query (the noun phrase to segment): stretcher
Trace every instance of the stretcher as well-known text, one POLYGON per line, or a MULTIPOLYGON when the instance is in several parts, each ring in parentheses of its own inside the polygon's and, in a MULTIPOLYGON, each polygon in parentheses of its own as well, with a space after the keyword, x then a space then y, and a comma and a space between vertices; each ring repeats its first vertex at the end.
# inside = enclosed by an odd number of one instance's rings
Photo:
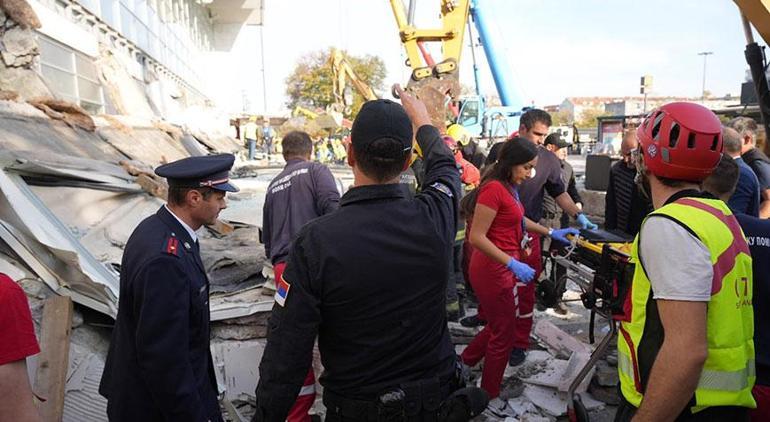
MULTIPOLYGON (((560 300, 560 286, 566 285, 567 280, 574 282, 581 290, 580 300, 585 307, 590 310, 589 337, 591 344, 595 343, 594 332, 595 318, 597 314, 607 320, 610 330, 601 340, 589 359, 572 382, 568 390, 568 416, 570 421, 589 421, 589 416, 576 390, 599 359, 603 357, 617 331, 617 321, 626 315, 626 297, 633 277, 634 265, 631 261, 631 239, 618 236, 612 233, 596 230, 587 231, 583 230, 579 238, 573 238, 570 246, 560 253, 550 253, 554 264, 552 270, 558 267, 563 268, 561 280, 557 282, 553 294, 557 295, 556 301, 560 300)), ((541 300, 546 293, 541 290, 538 294, 541 300)), ((552 296, 544 301, 554 301, 552 296)))

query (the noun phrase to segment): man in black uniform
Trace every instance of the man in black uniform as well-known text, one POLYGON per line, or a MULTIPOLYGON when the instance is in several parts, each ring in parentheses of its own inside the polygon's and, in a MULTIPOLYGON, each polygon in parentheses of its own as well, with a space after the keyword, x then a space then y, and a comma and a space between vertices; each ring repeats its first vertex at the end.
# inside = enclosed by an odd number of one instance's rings
POLYGON ((220 211, 226 207, 225 193, 239 190, 229 182, 229 171, 235 159, 231 154, 186 158, 157 168, 156 173, 169 181, 168 203, 138 225, 127 242, 122 261, 120 284, 119 309, 99 391, 108 401, 107 413, 110 421, 221 421, 217 387, 209 345, 209 285, 201 258, 195 231, 203 225, 215 223, 220 211))
POLYGON ((461 193, 459 176, 454 158, 431 123, 423 104, 398 88, 403 107, 387 99, 365 102, 353 125, 347 160, 354 172, 354 186, 341 198, 339 211, 311 221, 301 230, 292 245, 283 279, 277 282, 276 301, 269 324, 267 345, 260 366, 260 378, 256 393, 256 421, 283 421, 297 396, 311 362, 311 351, 317 334, 324 372, 321 378, 328 421, 365 421, 387 416, 399 421, 412 414, 420 420, 438 420, 442 403, 456 387, 456 358, 447 327, 444 297, 461 193), (421 192, 413 196, 399 180, 399 175, 409 164, 414 128, 418 128, 416 137, 425 159, 425 179, 421 192))

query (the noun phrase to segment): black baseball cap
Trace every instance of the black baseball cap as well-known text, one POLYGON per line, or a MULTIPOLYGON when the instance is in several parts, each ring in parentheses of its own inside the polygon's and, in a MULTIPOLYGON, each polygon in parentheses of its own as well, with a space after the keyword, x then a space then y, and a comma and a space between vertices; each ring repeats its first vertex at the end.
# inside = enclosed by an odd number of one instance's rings
POLYGON ((219 154, 215 155, 190 157, 178 160, 158 167, 155 172, 158 176, 165 177, 168 181, 169 186, 188 188, 194 188, 209 187, 213 189, 230 192, 237 192, 239 189, 234 185, 230 183, 229 172, 233 165, 235 157, 231 154, 219 154))
POLYGON ((413 142, 413 130, 411 121, 401 104, 385 99, 379 99, 366 102, 360 110, 353 123, 351 134, 351 142, 355 150, 364 151, 374 142, 380 139, 389 138, 402 143, 404 153, 411 151, 413 142))
POLYGON ((548 135, 544 141, 544 145, 554 145, 558 149, 564 148, 569 146, 570 144, 559 135, 561 134, 555 132, 548 135))

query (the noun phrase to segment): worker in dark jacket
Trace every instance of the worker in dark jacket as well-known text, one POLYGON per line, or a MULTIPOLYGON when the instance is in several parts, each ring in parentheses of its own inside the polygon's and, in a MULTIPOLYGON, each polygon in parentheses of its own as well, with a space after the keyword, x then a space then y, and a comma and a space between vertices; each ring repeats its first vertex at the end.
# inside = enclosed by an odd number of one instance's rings
MULTIPOLYGON (((266 254, 270 259, 274 269, 275 280, 280 280, 285 268, 291 240, 298 233, 302 226, 313 219, 338 209, 340 195, 331 172, 324 164, 310 161, 313 144, 308 134, 300 131, 293 131, 284 136, 282 142, 282 152, 287 165, 271 182, 267 190, 263 211, 263 240, 266 254)), ((306 422, 311 420, 308 413, 315 400, 315 376, 311 365, 299 395, 287 418, 287 422, 306 422)))
POLYGON ((226 208, 225 193, 238 191, 229 181, 229 171, 235 159, 230 153, 211 156, 190 157, 156 168, 156 174, 167 178, 169 183, 168 202, 153 215, 142 221, 129 238, 123 255, 120 280, 119 308, 99 392, 108 400, 107 412, 110 421, 221 421, 217 387, 209 345, 209 284, 201 258, 195 231, 203 225, 215 223, 221 210, 226 208))
POLYGON ((279 281, 257 388, 255 421, 283 421, 300 389, 311 361, 313 343, 317 335, 324 371, 320 379, 323 386, 327 421, 363 421, 390 415, 392 421, 405 420, 405 412, 437 416, 442 401, 457 387, 456 376, 457 361, 447 328, 444 295, 456 225, 461 187, 454 158, 431 123, 425 105, 397 87, 404 107, 386 99, 365 102, 353 125, 347 160, 354 172, 354 186, 342 197, 339 210, 308 223, 294 239, 283 278, 279 281), (399 183, 399 175, 409 164, 413 141, 413 126, 418 129, 416 138, 425 159, 425 180, 421 192, 412 196, 405 185, 399 183))

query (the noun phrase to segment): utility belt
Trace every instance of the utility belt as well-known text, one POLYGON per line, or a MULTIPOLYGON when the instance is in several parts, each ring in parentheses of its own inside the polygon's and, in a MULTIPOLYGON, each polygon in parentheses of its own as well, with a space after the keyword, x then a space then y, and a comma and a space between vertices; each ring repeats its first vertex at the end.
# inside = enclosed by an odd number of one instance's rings
POLYGON ((368 422, 403 421, 440 421, 439 416, 442 403, 453 391, 460 387, 454 383, 442 383, 435 377, 401 384, 397 387, 389 389, 381 394, 373 401, 348 399, 327 389, 324 390, 323 402, 327 409, 327 414, 339 417, 345 420, 368 422))

